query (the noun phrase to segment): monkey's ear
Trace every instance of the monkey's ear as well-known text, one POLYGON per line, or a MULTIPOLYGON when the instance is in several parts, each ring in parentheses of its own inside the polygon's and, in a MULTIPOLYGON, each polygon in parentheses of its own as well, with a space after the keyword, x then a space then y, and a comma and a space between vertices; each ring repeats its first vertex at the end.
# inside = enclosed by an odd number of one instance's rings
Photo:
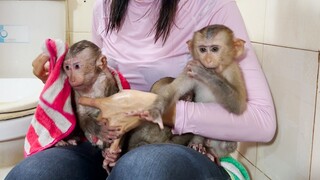
POLYGON ((106 56, 102 55, 97 59, 96 64, 96 66, 103 70, 104 69, 107 67, 107 60, 106 56))
POLYGON ((189 40, 185 43, 187 43, 189 52, 192 52, 192 48, 193 50, 192 46, 192 42, 193 41, 189 40))
POLYGON ((245 51, 245 46, 244 48, 245 41, 241 39, 237 38, 235 38, 234 41, 234 46, 236 51, 235 58, 238 58, 243 55, 245 51))

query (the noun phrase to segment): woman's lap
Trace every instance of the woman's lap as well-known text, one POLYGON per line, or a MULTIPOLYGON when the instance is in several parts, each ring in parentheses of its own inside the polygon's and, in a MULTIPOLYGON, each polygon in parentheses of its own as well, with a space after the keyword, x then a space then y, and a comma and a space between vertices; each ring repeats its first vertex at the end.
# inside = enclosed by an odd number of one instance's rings
POLYGON ((57 180, 61 179, 66 180, 66 179, 71 180, 75 179, 79 180, 84 179, 106 179, 107 175, 105 171, 102 167, 102 163, 103 159, 100 150, 89 143, 82 143, 77 146, 55 147, 39 152, 25 159, 13 168, 9 173, 6 179, 10 180, 21 179, 27 179, 48 180, 52 179, 57 180))
MULTIPOLYGON (((137 180, 142 179, 168 180, 173 179, 217 179, 222 180, 229 179, 227 172, 221 167, 212 162, 206 157, 190 148, 178 145, 166 144, 154 144, 150 145, 142 146, 127 153, 118 160, 117 164, 112 170, 109 179, 133 179, 137 180)), ((13 168, 6 178, 6 180, 25 179, 56 179, 66 179, 70 180, 75 179, 79 180, 84 179, 105 179, 107 175, 105 170, 102 167, 103 158, 99 149, 92 146, 88 143, 83 143, 77 146, 59 147, 51 148, 31 156, 27 158, 13 168)))
POLYGON ((188 147, 172 144, 154 144, 142 146, 127 153, 118 160, 117 165, 113 169, 108 179, 128 179, 143 180, 147 179, 166 180, 174 179, 175 180, 195 180, 195 179, 199 180, 204 179, 225 180, 230 178, 227 172, 221 167, 214 163, 205 156, 188 147))

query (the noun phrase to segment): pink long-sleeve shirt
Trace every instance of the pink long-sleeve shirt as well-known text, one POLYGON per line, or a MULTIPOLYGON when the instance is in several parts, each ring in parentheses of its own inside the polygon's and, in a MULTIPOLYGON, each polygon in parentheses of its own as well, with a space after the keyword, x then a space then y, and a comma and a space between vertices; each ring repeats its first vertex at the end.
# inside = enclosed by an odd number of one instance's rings
POLYGON ((247 110, 241 115, 236 115, 228 112, 218 104, 214 103, 199 103, 179 101, 176 105, 176 112, 175 125, 173 131, 176 135, 189 132, 210 138, 237 141, 252 141, 265 142, 269 141, 273 138, 276 127, 276 120, 273 102, 266 79, 250 42, 242 17, 234 0, 180 0, 175 22, 166 43, 163 44, 161 38, 158 42, 154 43, 154 31, 152 31, 153 26, 157 18, 158 5, 155 0, 130 0, 127 15, 121 30, 107 34, 106 29, 110 10, 109 7, 109 1, 97 0, 94 7, 93 18, 93 41, 100 47, 108 59, 108 64, 122 73, 129 82, 132 88, 137 90, 148 91, 153 83, 160 78, 168 76, 175 77, 179 74, 191 58, 186 43, 192 36, 194 31, 198 30, 210 24, 223 24, 231 28, 234 32, 235 36, 246 41, 246 54, 244 58, 238 61, 243 72, 248 94, 248 103, 247 110))

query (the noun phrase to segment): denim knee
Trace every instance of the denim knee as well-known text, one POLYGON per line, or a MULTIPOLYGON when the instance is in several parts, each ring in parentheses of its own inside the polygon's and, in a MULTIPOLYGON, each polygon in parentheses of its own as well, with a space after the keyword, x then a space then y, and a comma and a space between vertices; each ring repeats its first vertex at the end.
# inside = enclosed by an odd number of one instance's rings
POLYGON ((185 180, 190 179, 228 179, 229 177, 225 170, 221 167, 212 162, 205 156, 197 152, 190 148, 184 146, 172 144, 153 144, 139 147, 127 153, 119 159, 116 165, 112 170, 108 179, 135 179, 139 180, 150 179, 164 180, 173 179, 177 180, 181 179, 185 180))

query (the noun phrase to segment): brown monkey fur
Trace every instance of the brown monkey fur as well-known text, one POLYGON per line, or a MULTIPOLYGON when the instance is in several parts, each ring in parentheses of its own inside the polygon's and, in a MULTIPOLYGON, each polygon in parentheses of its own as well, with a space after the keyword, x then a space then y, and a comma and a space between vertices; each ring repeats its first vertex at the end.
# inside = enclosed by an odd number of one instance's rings
POLYGON ((69 49, 66 55, 63 65, 63 71, 68 77, 69 82, 74 92, 74 96, 77 115, 78 123, 80 127, 89 141, 94 144, 96 144, 97 138, 101 140, 105 143, 107 141, 104 137, 106 130, 102 130, 101 122, 97 121, 100 110, 95 108, 78 104, 79 97, 83 96, 93 98, 107 97, 120 91, 117 85, 120 81, 118 77, 112 75, 107 65, 107 59, 101 52, 100 48, 93 43, 86 40, 82 40, 72 45, 69 49))
MULTIPOLYGON (((192 39, 187 42, 193 59, 186 67, 182 73, 171 83, 162 88, 158 93, 159 96, 147 111, 141 113, 141 116, 150 121, 157 122, 162 122, 161 117, 167 109, 169 107, 187 92, 192 91, 195 93, 194 102, 216 102, 222 106, 228 111, 237 115, 241 114, 246 110, 247 102, 247 96, 244 79, 240 68, 236 60, 244 54, 244 41, 235 37, 231 29, 223 25, 210 25, 195 32, 192 39)), ((191 141, 189 146, 203 153, 209 153, 215 157, 221 157, 227 155, 236 149, 237 143, 235 142, 206 139, 201 136, 195 135, 191 141)))

